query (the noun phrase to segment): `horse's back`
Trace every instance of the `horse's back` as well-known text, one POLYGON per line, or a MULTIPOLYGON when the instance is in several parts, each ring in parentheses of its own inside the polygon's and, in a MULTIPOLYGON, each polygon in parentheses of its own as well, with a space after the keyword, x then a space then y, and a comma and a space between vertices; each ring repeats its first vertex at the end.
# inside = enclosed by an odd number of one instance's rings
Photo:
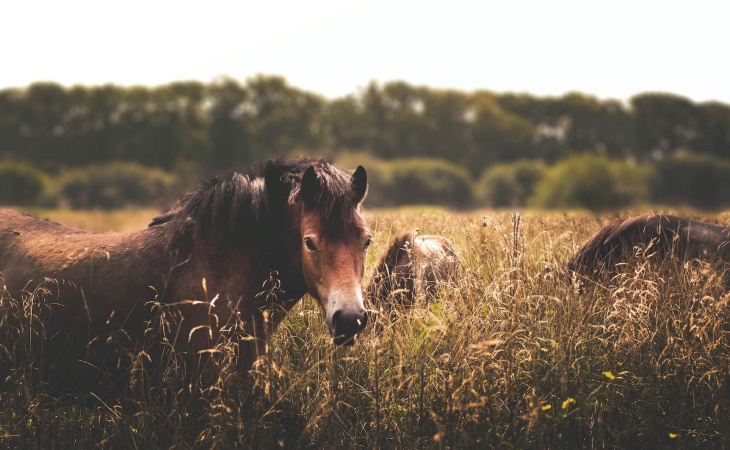
POLYGON ((720 260, 730 263, 730 227, 692 220, 687 220, 683 227, 682 234, 683 240, 686 240, 688 257, 710 260, 720 260))
POLYGON ((418 297, 424 296, 428 297, 436 295, 441 284, 452 281, 457 277, 460 266, 458 257, 450 241, 443 236, 435 235, 423 235, 414 237, 413 233, 407 232, 396 237, 382 258, 376 269, 376 276, 368 287, 369 295, 375 304, 385 311, 390 310, 394 304, 410 304, 418 297))
POLYGON ((154 231, 144 231, 133 233, 94 233, 69 227, 47 220, 8 210, 0 210, 0 274, 5 289, 14 297, 26 291, 33 292, 36 288, 52 285, 51 291, 63 308, 56 308, 55 315, 72 317, 79 314, 78 308, 82 306, 103 317, 126 304, 152 299, 155 293, 148 286, 158 284, 165 274, 166 250, 163 244, 155 240, 154 231))
POLYGON ((416 276, 429 285, 436 285, 442 282, 453 279, 456 275, 460 266, 458 257, 450 241, 443 236, 435 235, 426 235, 415 237, 413 245, 413 263, 420 267, 420 272, 416 276))
POLYGON ((656 254, 661 260, 671 255, 684 259, 700 259, 710 261, 723 261, 730 264, 730 228, 672 215, 648 214, 605 225, 597 234, 580 249, 567 265, 568 269, 586 275, 594 272, 603 266, 608 268, 634 254, 637 246, 642 248, 649 254, 656 254))
POLYGON ((109 244, 105 239, 94 239, 94 234, 87 231, 71 228, 49 220, 10 210, 4 209, 0 211, 0 271, 9 290, 23 288, 32 278, 73 278, 74 269, 91 258, 93 254, 109 244))
POLYGON ((653 214, 628 220, 643 233, 640 242, 648 246, 650 239, 654 241, 663 256, 672 253, 685 259, 722 260, 730 262, 730 249, 728 245, 730 238, 728 227, 672 215, 663 215, 653 214))
POLYGON ((436 295, 440 285, 446 282, 454 281, 458 275, 460 266, 458 257, 451 242, 443 236, 435 235, 417 236, 413 241, 414 259, 413 264, 417 266, 415 276, 417 281, 415 294, 436 295))
POLYGON ((31 215, 2 208, 0 212, 0 275, 4 277, 4 282, 12 291, 18 283, 24 284, 21 279, 32 272, 39 264, 37 256, 49 251, 47 243, 58 239, 66 228, 57 223, 40 219, 31 215), (38 249, 43 249, 39 253, 38 249))

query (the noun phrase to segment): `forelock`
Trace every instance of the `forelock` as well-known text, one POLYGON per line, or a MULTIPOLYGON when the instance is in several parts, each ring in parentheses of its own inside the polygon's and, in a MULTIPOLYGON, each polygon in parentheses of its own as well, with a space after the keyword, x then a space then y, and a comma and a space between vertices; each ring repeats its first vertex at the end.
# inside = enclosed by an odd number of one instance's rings
MULTIPOLYGON (((319 215, 328 219, 338 218, 345 222, 352 221, 359 209, 355 191, 352 184, 352 175, 326 162, 320 161, 314 165, 319 187, 314 199, 313 210, 319 215)), ((291 191, 289 202, 293 204, 300 198, 301 182, 301 173, 291 191)))

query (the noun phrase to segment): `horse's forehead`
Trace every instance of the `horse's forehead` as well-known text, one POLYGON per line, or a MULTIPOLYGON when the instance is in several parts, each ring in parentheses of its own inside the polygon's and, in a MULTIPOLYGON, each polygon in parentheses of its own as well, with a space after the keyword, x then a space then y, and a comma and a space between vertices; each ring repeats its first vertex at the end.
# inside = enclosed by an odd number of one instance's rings
POLYGON ((318 213, 304 214, 302 218, 302 229, 317 232, 320 236, 326 238, 339 239, 354 235, 360 235, 368 231, 367 224, 358 211, 353 211, 351 214, 344 218, 337 215, 325 217, 318 213))

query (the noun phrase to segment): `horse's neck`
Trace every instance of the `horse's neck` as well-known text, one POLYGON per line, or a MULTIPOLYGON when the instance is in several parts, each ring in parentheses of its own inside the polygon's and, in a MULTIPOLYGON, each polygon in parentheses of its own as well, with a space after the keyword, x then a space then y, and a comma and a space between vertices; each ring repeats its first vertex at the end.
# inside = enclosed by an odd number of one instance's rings
MULTIPOLYGON (((217 295, 231 300, 242 299, 249 304, 256 304, 258 308, 273 301, 281 303, 293 299, 299 300, 306 292, 301 267, 294 261, 283 243, 269 243, 261 241, 224 246, 203 242, 195 243, 190 254, 171 255, 171 280, 175 288, 171 294, 174 298, 183 295, 193 295, 211 298, 217 295)), ((175 301, 172 297, 167 301, 175 301)))

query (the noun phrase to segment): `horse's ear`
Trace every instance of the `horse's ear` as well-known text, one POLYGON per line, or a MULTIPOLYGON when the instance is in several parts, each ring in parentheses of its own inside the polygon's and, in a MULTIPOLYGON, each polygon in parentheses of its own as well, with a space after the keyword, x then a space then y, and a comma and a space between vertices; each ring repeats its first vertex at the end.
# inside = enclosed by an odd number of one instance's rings
POLYGON ((316 174, 314 166, 311 166, 307 168, 302 176, 300 190, 300 195, 306 207, 312 207, 315 205, 316 195, 320 188, 320 184, 316 174))
POLYGON ((352 176, 352 184, 354 188, 356 196, 356 202, 359 204, 365 197, 367 193, 368 188, 367 175, 365 170, 362 166, 358 166, 352 176))

